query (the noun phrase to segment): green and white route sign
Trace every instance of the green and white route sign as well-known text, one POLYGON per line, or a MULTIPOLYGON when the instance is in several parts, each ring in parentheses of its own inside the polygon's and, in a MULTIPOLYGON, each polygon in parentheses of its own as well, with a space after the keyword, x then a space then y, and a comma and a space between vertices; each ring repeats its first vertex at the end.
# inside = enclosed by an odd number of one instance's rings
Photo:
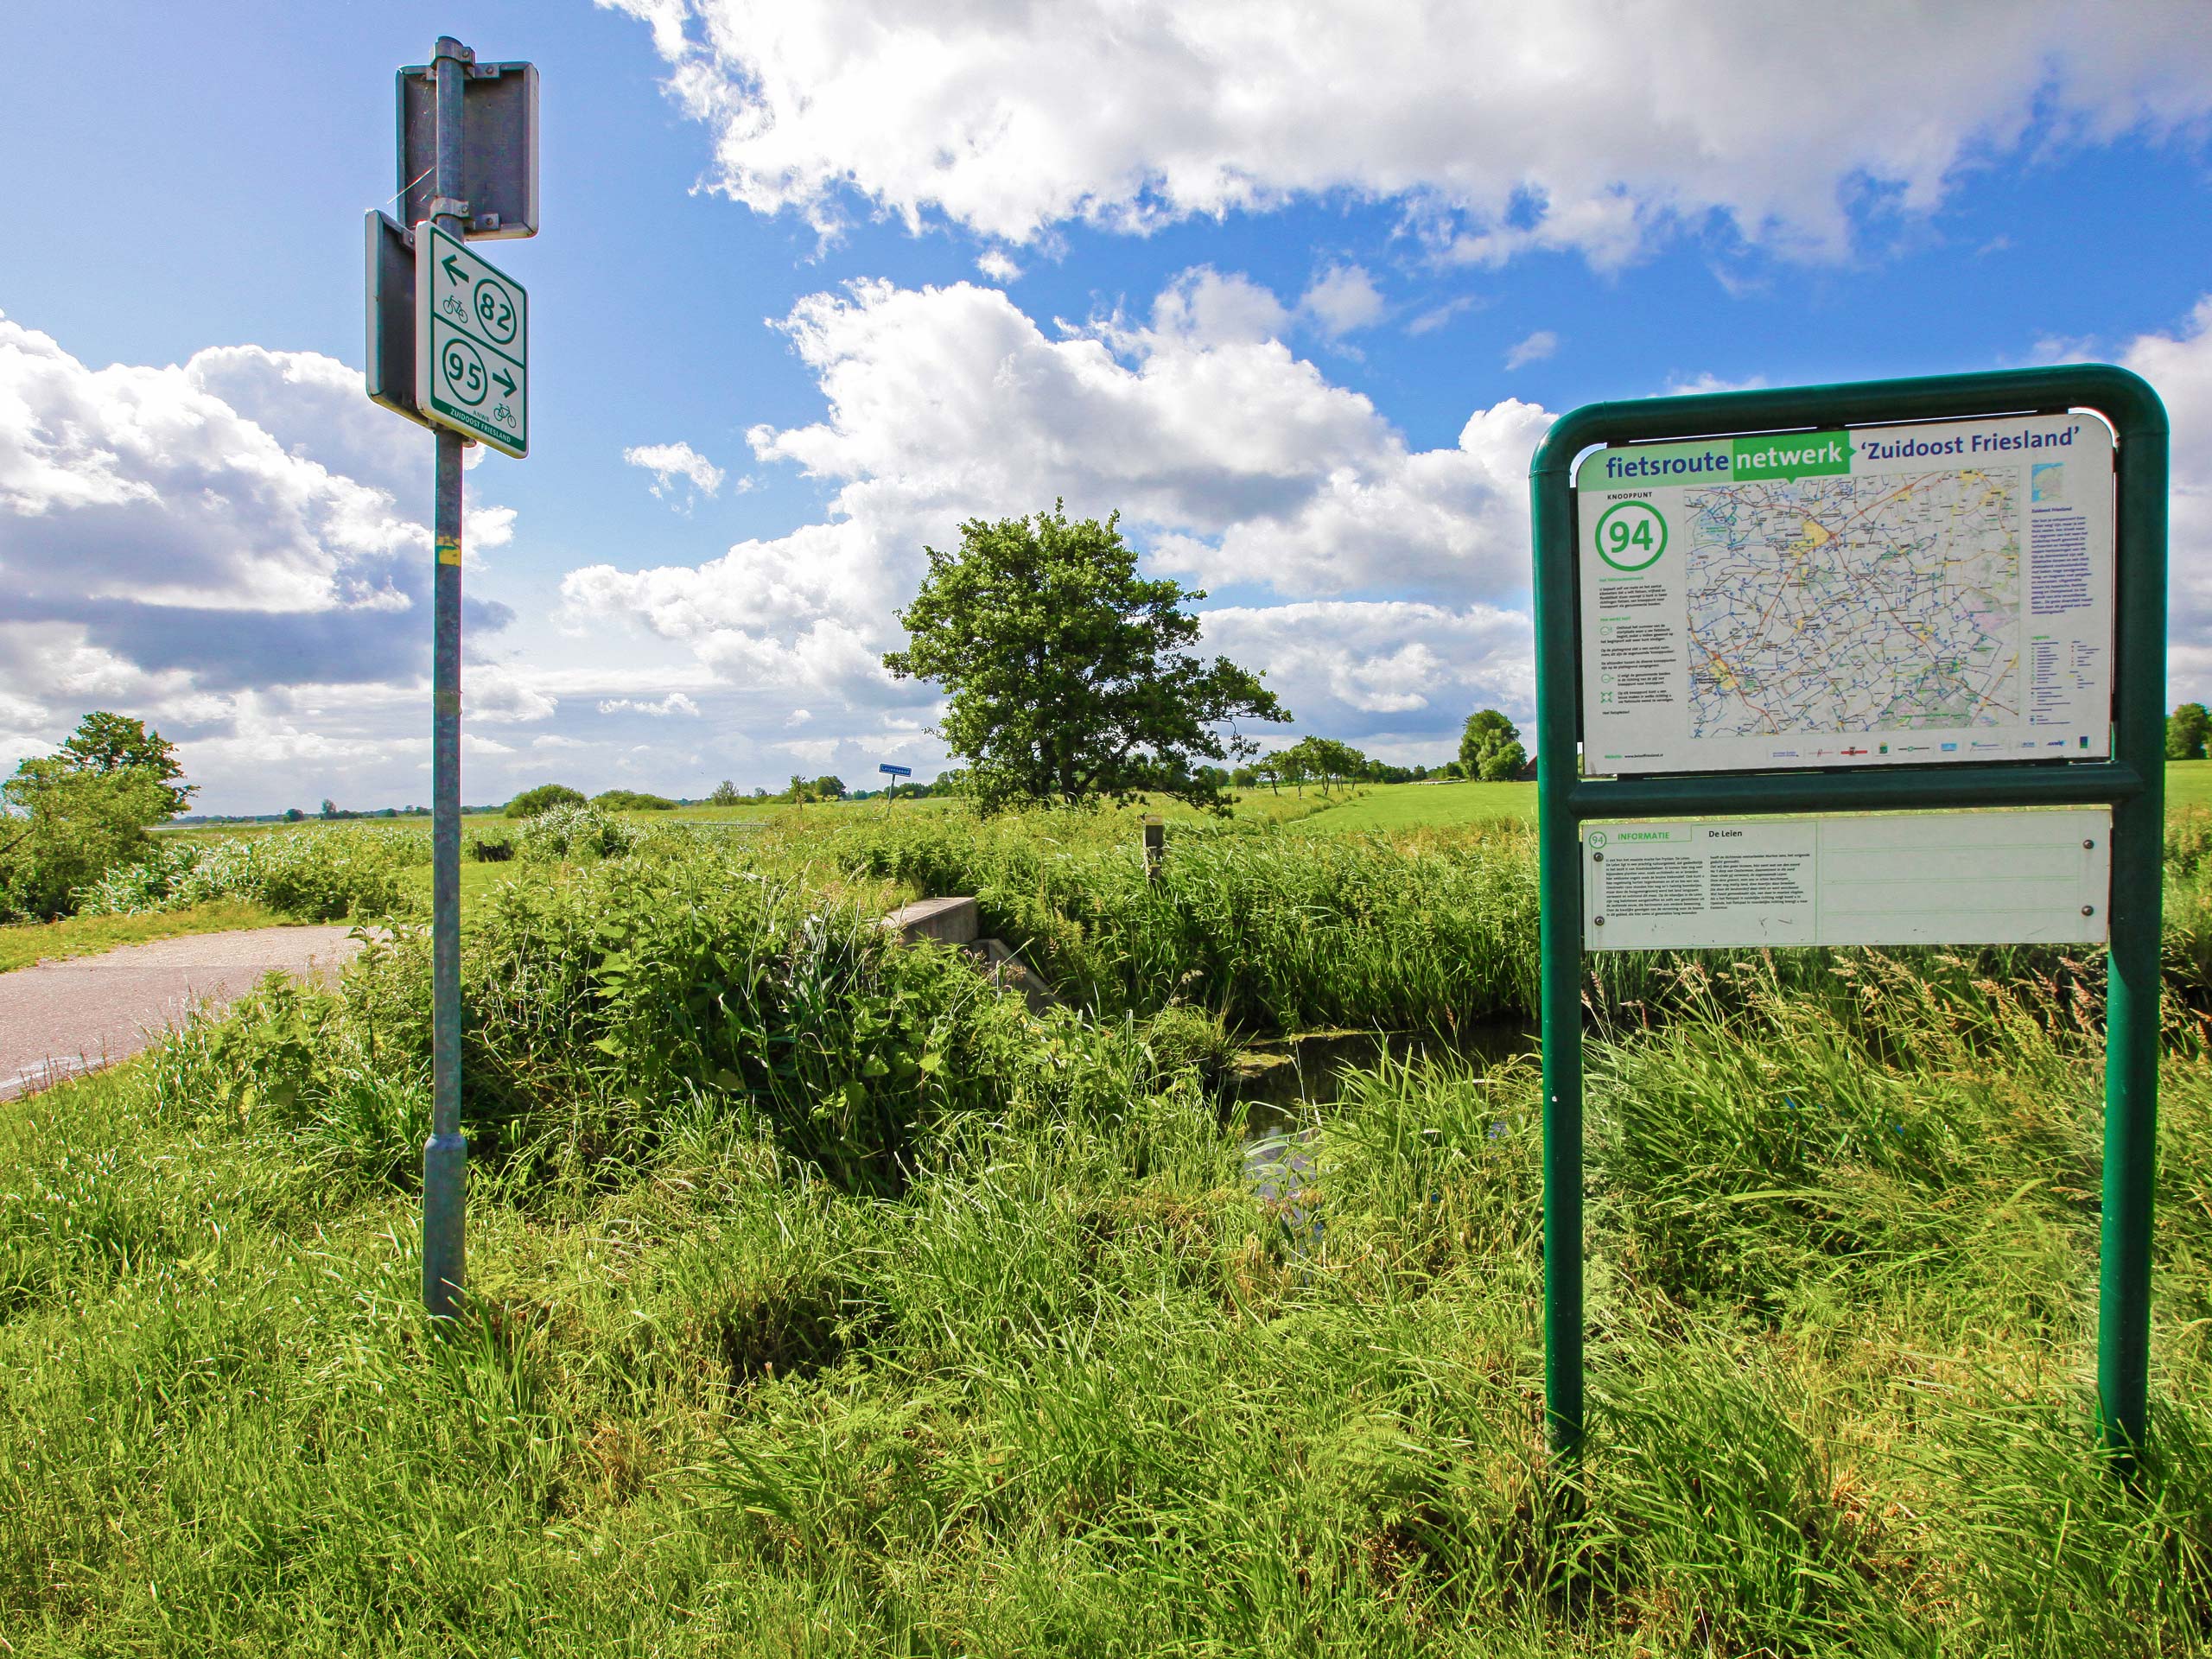
POLYGON ((429 419, 518 458, 528 449, 527 296, 521 285, 468 249, 464 242, 425 222, 416 232, 416 390, 421 410, 429 419))

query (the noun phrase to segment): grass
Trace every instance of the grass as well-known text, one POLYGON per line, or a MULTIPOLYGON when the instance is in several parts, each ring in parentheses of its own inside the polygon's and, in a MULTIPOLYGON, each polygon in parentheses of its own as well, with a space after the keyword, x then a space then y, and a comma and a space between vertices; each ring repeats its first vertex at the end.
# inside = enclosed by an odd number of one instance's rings
POLYGON ((1348 830, 1396 830, 1427 827, 1466 827, 1501 819, 1534 823, 1536 812, 1535 785, 1532 783, 1450 782, 1432 784, 1361 785, 1349 799, 1342 799, 1308 822, 1311 829, 1325 834, 1348 830))
POLYGON ((1335 1080, 1294 1216, 1253 1194, 1220 1065, 1232 1033, 1329 1019, 1442 1030, 1526 998, 1528 832, 1507 823, 1310 835, 1306 824, 1172 820, 1166 869, 1147 879, 1128 812, 1000 822, 830 811, 753 834, 657 839, 632 856, 573 867, 467 866, 471 1317, 442 1338, 416 1313, 416 1174, 428 1112, 426 958, 418 931, 365 952, 336 992, 275 988, 117 1071, 29 1098, 0 1118, 0 1633, 16 1654, 1185 1654, 2156 1656, 2205 1652, 2212 1623, 2212 1071, 2189 1004, 2206 985, 2212 835, 2183 814, 2169 839, 2169 1040, 2163 1065, 2152 1453, 2131 1487, 2090 1449, 2101 1104, 2095 964, 2023 951, 1663 958, 1592 988, 1587 1202, 1592 1445, 1580 1465, 1554 1465, 1541 1434, 1541 1088, 1529 1059, 1479 1066, 1439 1040, 1335 1080), (1086 1006, 1035 1017, 935 948, 893 949, 868 922, 899 897, 958 882, 1050 962, 1086 1006))
POLYGON ((224 900, 171 912, 121 916, 93 916, 0 927, 0 974, 48 959, 57 960, 104 952, 121 946, 177 937, 282 925, 286 918, 260 905, 224 900))
MULTIPOLYGON (((0 1618, 15 1653, 1026 1654, 2164 1655, 2199 1651, 2212 1605, 2212 1413, 2204 1405, 2212 1299, 2212 1067, 2185 1042, 2166 1061, 2157 1455, 2132 1493, 2087 1448, 2094 1250, 2095 1059, 2084 1035, 2001 986, 1930 991, 1915 974, 1862 957, 1834 1000, 1792 992, 1755 961, 1688 990, 1669 1027, 1592 1043, 1592 1448, 1579 1471, 1550 1465, 1540 1438, 1537 1084, 1527 1061, 1480 1072, 1443 1055, 1353 1075, 1320 1128, 1317 1243, 1253 1198, 1201 1074, 1145 1060, 1147 1033, 995 1012, 1013 1046, 965 1052, 979 1094, 917 1126, 897 1190, 857 1187, 783 1142, 770 1116, 710 1085, 659 1093, 648 1137, 487 1156, 472 1197, 473 1318, 445 1341, 421 1326, 407 1173, 374 1160, 353 1059, 363 1009, 325 1013, 323 1096, 209 1092, 210 1074, 274 1080, 297 1007, 263 1006, 119 1071, 35 1096, 0 1126, 0 1618)), ((590 1069, 590 1030, 539 1052, 590 1069)))

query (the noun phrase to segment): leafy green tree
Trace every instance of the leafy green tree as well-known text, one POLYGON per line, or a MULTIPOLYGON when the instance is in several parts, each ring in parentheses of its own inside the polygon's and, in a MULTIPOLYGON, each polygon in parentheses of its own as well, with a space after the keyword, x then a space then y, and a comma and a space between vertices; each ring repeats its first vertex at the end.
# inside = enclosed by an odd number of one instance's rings
POLYGON ((1025 801, 1073 803, 1158 790, 1200 806, 1219 806, 1218 786, 1195 770, 1198 762, 1251 755, 1257 746, 1235 728, 1238 719, 1288 720, 1258 675, 1217 656, 1209 664, 1187 650, 1200 637, 1201 620, 1180 607, 1205 595, 1170 581, 1139 578, 1135 555, 1117 533, 1118 516, 1070 522, 1058 502, 1049 514, 963 524, 957 552, 925 549, 930 566, 915 601, 899 615, 911 643, 883 658, 894 676, 937 681, 950 696, 939 735, 968 762, 968 791, 988 810, 1025 801))
POLYGON ((176 758, 174 745, 146 728, 143 721, 106 711, 87 713, 55 758, 73 770, 106 775, 135 769, 161 785, 166 805, 158 817, 165 819, 183 812, 198 786, 177 785, 184 769, 176 758))
POLYGON ((0 817, 0 912, 45 918, 67 914, 73 906, 73 893, 116 867, 142 859, 152 846, 146 828, 170 816, 175 793, 166 780, 147 766, 130 766, 106 771, 79 766, 66 753, 25 760, 0 790, 7 815, 0 817))
POLYGON ((808 787, 814 798, 820 800, 842 799, 849 791, 842 779, 835 775, 825 774, 811 780, 808 787))
POLYGON ((708 797, 708 804, 718 807, 727 807, 737 805, 743 798, 734 781, 727 779, 718 784, 708 797))
POLYGON ((1279 760, 1294 767, 1298 778, 1319 778, 1325 793, 1330 792, 1336 782, 1351 780, 1361 775, 1371 763, 1359 750, 1341 741, 1310 735, 1281 753, 1279 760))
POLYGON ((2207 737, 2212 737, 2212 714, 2203 703, 2192 702, 2178 705, 2166 723, 2165 756, 2170 760, 2199 760, 2207 758, 2207 737))
POLYGON ((1470 715, 1463 729, 1459 760, 1466 776, 1496 781, 1513 779, 1527 764, 1526 752, 1519 741, 1519 731, 1503 714, 1493 709, 1484 709, 1470 715))
MULTIPOLYGON (((558 806, 586 804, 588 799, 580 791, 556 784, 546 784, 526 790, 510 800, 504 810, 504 816, 512 820, 533 817, 558 806)), ((325 802, 325 817, 332 816, 330 803, 325 802)))

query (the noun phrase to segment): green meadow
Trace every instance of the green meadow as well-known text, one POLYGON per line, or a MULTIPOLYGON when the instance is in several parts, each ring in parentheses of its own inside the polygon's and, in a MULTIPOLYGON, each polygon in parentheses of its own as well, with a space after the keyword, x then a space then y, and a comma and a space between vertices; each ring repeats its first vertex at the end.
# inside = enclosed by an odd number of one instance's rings
POLYGON ((429 1115, 426 862, 403 825, 237 867, 291 907, 387 925, 335 988, 276 987, 118 1070, 10 1103, 0 1116, 0 1637, 12 1654, 1957 1656, 2183 1656, 2212 1637, 2212 768, 2172 770, 2152 1449, 2126 1479, 2092 1448, 2102 972, 2094 952, 1982 950, 1592 957, 1588 982, 1591 1443, 1579 1464, 1549 1458, 1541 1423, 1540 1086, 1523 1043, 1535 987, 1530 787, 1455 784, 1251 796, 1227 821, 1169 813, 1165 868, 1147 876, 1133 810, 978 820, 942 801, 643 815, 627 844, 464 866, 471 1310, 446 1331, 419 1314, 416 1186, 429 1115), (906 898, 964 892, 1065 1001, 1035 1012, 942 947, 892 944, 873 919, 906 898), (1389 1035, 1294 1071, 1298 1087, 1255 1093, 1253 1060, 1346 1031, 1389 1035))

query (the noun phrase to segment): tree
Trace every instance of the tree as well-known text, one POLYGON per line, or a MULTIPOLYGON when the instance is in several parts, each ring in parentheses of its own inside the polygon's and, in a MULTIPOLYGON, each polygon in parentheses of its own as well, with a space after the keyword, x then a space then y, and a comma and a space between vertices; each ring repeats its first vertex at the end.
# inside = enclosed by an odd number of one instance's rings
POLYGON ((842 799, 849 791, 842 779, 835 775, 826 774, 811 780, 808 785, 809 792, 817 800, 842 799))
POLYGON ((1358 750, 1340 741, 1310 735, 1276 757, 1287 767, 1285 776, 1319 778, 1326 794, 1337 781, 1348 781, 1362 774, 1371 763, 1358 750))
POLYGON ((1519 741, 1519 731, 1503 714, 1492 709, 1484 709, 1470 715, 1464 728, 1459 759, 1466 775, 1489 781, 1512 779, 1528 763, 1525 750, 1519 741))
POLYGON ((1052 511, 1025 518, 966 522, 957 552, 925 549, 930 565, 916 599, 899 616, 911 642, 883 659, 893 676, 937 681, 950 699, 938 735, 969 764, 968 791, 988 810, 1023 801, 1075 803, 1157 790, 1206 808, 1221 805, 1217 785, 1197 773, 1198 762, 1249 756, 1257 746, 1234 728, 1240 718, 1281 721, 1290 718, 1257 675, 1217 656, 1209 664, 1186 649, 1199 639, 1201 620, 1180 607, 1206 596, 1169 580, 1140 579, 1135 555, 1117 532, 1118 516, 1070 522, 1058 502, 1052 511))
POLYGON ((338 810, 334 800, 326 797, 320 804, 319 817, 326 820, 334 819, 338 815, 338 810))
POLYGON ((152 768, 131 764, 109 771, 79 765, 67 753, 24 760, 0 791, 7 815, 0 819, 0 914, 18 913, 42 918, 65 915, 73 907, 75 890, 97 880, 110 869, 143 856, 151 844, 145 828, 170 816, 175 791, 152 768))
POLYGON ((172 817, 183 811, 198 786, 176 785, 184 770, 175 756, 174 745, 146 728, 143 721, 105 710, 87 713, 55 758, 71 770, 105 775, 129 770, 139 771, 160 786, 166 804, 160 818, 172 817))
POLYGON ((734 781, 726 779, 717 785, 708 798, 708 804, 718 807, 729 807, 738 804, 742 798, 734 781))
POLYGON ((283 816, 285 822, 296 823, 304 821, 306 815, 302 810, 297 807, 287 808, 283 816))
POLYGON ((557 806, 585 804, 587 798, 579 791, 556 784, 547 784, 525 790, 509 801, 504 810, 504 816, 512 819, 524 819, 536 817, 557 806))
POLYGON ((2202 702, 2190 702, 2178 705, 2166 723, 2165 756, 2170 760, 2199 760, 2207 758, 2207 737, 2212 737, 2212 714, 2202 702))

